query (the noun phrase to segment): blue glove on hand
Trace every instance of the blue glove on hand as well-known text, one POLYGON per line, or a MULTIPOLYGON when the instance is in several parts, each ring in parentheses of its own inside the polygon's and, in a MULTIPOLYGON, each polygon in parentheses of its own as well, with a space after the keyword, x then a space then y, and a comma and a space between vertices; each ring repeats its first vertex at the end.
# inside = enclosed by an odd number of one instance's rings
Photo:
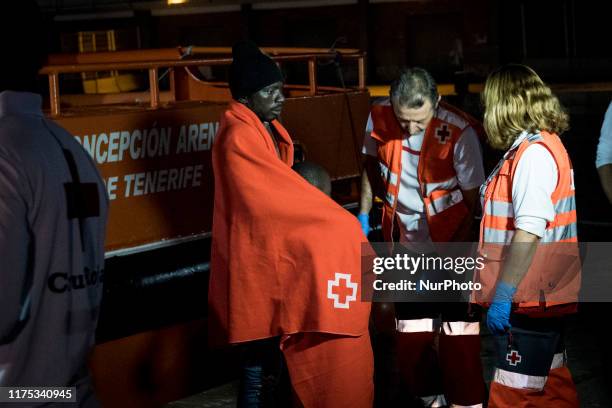
POLYGON ((357 217, 361 225, 362 230, 366 238, 371 230, 369 223, 369 214, 365 213, 359 213, 357 217))
POLYGON ((512 299, 516 291, 516 288, 506 282, 500 281, 497 285, 495 294, 487 313, 487 319, 486 323, 489 330, 492 334, 502 334, 511 327, 510 322, 509 322, 512 303, 512 299))

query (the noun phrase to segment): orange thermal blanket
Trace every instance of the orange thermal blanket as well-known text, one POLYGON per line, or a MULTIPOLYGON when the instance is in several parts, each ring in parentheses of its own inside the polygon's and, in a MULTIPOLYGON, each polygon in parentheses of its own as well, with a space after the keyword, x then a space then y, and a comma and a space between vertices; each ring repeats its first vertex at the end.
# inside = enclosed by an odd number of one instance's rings
POLYGON ((279 134, 279 158, 272 139, 262 123, 250 109, 233 101, 223 116, 213 149, 213 164, 215 176, 215 191, 209 308, 209 318, 214 342, 236 343, 278 336, 283 338, 283 348, 296 393, 305 406, 349 406, 337 399, 348 391, 356 393, 350 399, 351 406, 370 406, 372 386, 372 356, 368 333, 369 303, 360 302, 361 284, 360 262, 361 244, 366 240, 355 217, 291 170, 293 147, 289 135, 278 121, 271 122, 279 134), (355 405, 355 396, 362 402, 355 405))
POLYGON ((271 138, 258 118, 246 107, 234 101, 222 119, 213 150, 213 162, 215 177, 215 194, 210 289, 209 297, 211 318, 220 323, 226 342, 234 343, 302 332, 321 332, 357 336, 367 333, 370 304, 361 302, 360 245, 366 241, 355 217, 291 170, 292 146, 290 137, 280 123, 272 122, 282 139, 279 145, 282 158, 278 157, 271 138))

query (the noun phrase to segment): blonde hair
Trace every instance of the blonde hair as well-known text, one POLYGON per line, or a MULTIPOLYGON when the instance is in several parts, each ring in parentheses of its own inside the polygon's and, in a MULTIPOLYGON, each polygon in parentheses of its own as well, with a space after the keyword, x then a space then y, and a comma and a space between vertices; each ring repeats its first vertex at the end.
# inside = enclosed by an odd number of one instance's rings
POLYGON ((534 70, 524 65, 510 64, 493 71, 487 78, 482 96, 485 109, 484 124, 488 139, 492 147, 499 149, 508 149, 521 132, 526 131, 532 133, 543 130, 560 135, 569 128, 569 118, 558 99, 541 79, 534 70))

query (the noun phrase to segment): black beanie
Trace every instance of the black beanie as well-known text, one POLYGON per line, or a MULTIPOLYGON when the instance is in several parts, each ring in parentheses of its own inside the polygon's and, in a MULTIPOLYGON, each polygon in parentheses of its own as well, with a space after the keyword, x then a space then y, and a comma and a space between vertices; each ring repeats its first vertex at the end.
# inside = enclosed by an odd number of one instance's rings
POLYGON ((249 41, 242 41, 237 43, 233 46, 232 53, 233 61, 230 68, 229 86, 233 98, 247 97, 267 86, 283 80, 282 74, 276 63, 269 57, 261 52, 255 44, 249 41))

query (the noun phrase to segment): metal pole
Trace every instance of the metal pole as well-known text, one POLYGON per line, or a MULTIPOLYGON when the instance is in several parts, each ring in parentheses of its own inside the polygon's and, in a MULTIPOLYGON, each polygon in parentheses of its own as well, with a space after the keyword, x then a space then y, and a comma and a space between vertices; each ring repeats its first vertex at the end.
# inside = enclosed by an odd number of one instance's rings
POLYGON ((59 88, 58 73, 52 73, 48 75, 49 79, 50 104, 51 112, 51 116, 60 116, 60 105, 59 88))
POLYGON ((317 91, 316 65, 316 59, 315 57, 311 57, 308 61, 309 84, 310 88, 310 95, 316 95, 317 91))
POLYGON ((155 67, 149 69, 149 76, 150 98, 150 104, 151 108, 157 108, 159 105, 159 101, 160 97, 159 92, 158 75, 157 68, 155 67))
POLYGON ((365 81, 366 71, 365 58, 364 56, 360 56, 358 60, 358 74, 359 88, 361 89, 365 89, 366 87, 365 81))

